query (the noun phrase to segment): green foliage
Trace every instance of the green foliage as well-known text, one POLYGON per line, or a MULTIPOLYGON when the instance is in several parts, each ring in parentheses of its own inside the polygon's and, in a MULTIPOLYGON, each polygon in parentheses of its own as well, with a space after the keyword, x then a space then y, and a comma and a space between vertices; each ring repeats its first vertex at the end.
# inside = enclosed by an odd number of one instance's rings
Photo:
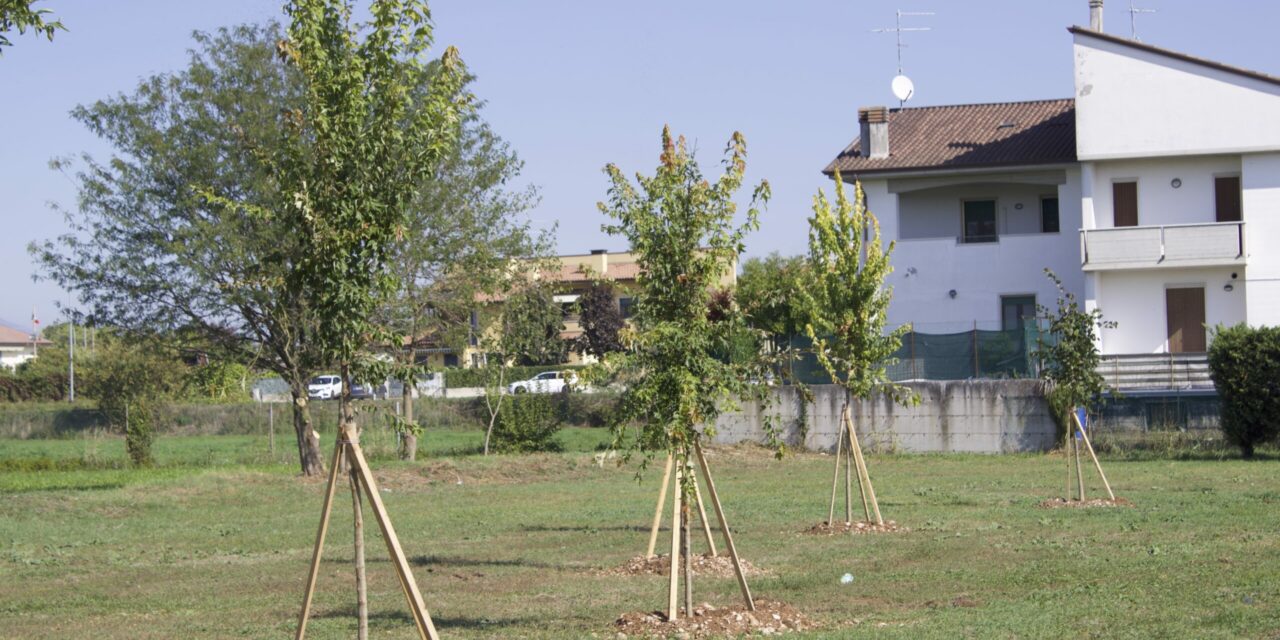
POLYGON ((602 358, 610 353, 620 351, 624 348, 619 334, 625 325, 615 294, 613 286, 607 282, 596 281, 577 300, 580 316, 579 324, 583 334, 577 339, 577 348, 583 353, 602 358))
POLYGON ((1280 440, 1280 327, 1251 327, 1242 323, 1231 327, 1218 326, 1213 332, 1213 338, 1208 355, 1212 378, 1222 401, 1221 428, 1226 439, 1240 447, 1243 457, 1251 458, 1257 445, 1280 440))
POLYGON ((1046 276, 1054 283, 1058 291, 1056 310, 1039 305, 1039 315, 1049 318, 1046 333, 1051 340, 1040 339, 1037 355, 1042 362, 1041 376, 1051 384, 1050 394, 1053 404, 1059 408, 1086 407, 1095 402, 1106 390, 1105 380, 1097 370, 1100 360, 1097 344, 1099 327, 1115 327, 1115 322, 1104 320, 1100 310, 1083 311, 1074 295, 1063 287, 1060 279, 1050 269, 1045 269, 1046 276))
POLYGON ((493 434, 493 448, 500 453, 524 453, 562 450, 562 445, 554 439, 561 427, 562 419, 557 409, 555 399, 549 394, 524 394, 508 398, 498 412, 493 434))
POLYGON ((50 11, 46 9, 32 9, 37 0, 0 0, 0 55, 4 54, 2 48, 13 45, 5 34, 15 29, 20 34, 25 34, 28 29, 39 35, 43 35, 51 42, 57 30, 66 30, 59 20, 47 21, 50 11))
POLYGON ((806 272, 807 264, 802 256, 784 257, 775 252, 764 258, 751 258, 743 262, 741 273, 738 277, 735 296, 745 315, 749 326, 767 332, 775 341, 803 332, 805 322, 804 305, 801 299, 801 293, 807 278, 806 272))
POLYGON ((174 365, 173 359, 164 357, 155 346, 145 345, 134 346, 122 344, 99 359, 98 363, 85 378, 86 386, 98 401, 98 406, 109 426, 124 432, 128 456, 135 466, 146 467, 154 464, 151 449, 156 429, 155 419, 158 405, 162 398, 173 392, 182 374, 174 365))
POLYGON ((562 364, 567 358, 568 344, 560 335, 563 328, 563 309, 556 303, 550 287, 540 283, 530 283, 514 291, 503 304, 501 321, 502 334, 494 351, 500 358, 490 358, 501 363, 509 359, 522 366, 562 364))
POLYGON ((207 363, 193 367, 185 373, 183 385, 187 396, 214 400, 248 400, 250 396, 247 389, 248 368, 242 364, 225 360, 212 360, 207 363))
POLYGON ((724 318, 714 322, 709 313, 713 292, 742 251, 745 233, 757 227, 758 209, 770 196, 767 181, 756 186, 744 223, 736 225, 737 206, 733 198, 743 182, 746 166, 746 145, 741 133, 734 133, 725 151, 724 173, 713 182, 706 180, 682 138, 673 141, 669 129, 663 128, 660 164, 652 177, 637 174, 634 186, 614 164, 605 167, 610 180, 607 202, 597 206, 616 222, 603 227, 608 233, 626 236, 640 269, 635 330, 627 351, 611 357, 608 366, 619 371, 626 388, 611 422, 619 442, 630 424, 638 427, 634 448, 646 453, 675 451, 686 460, 692 445, 713 430, 716 415, 746 392, 746 367, 715 357, 725 352, 742 315, 734 304, 723 311, 724 318))
POLYGON ((59 401, 65 399, 68 389, 68 376, 67 372, 31 373, 14 374, 6 370, 0 370, 0 402, 12 403, 17 402, 48 401, 59 401))
POLYGON ((893 355, 901 347, 901 336, 910 329, 905 325, 885 334, 884 329, 893 289, 885 285, 885 279, 892 271, 890 259, 894 243, 883 249, 877 219, 866 207, 861 182, 855 183, 853 202, 846 197, 844 183, 837 173, 835 208, 820 189, 815 197, 810 225, 807 267, 799 297, 807 336, 811 339, 818 362, 832 379, 840 381, 854 397, 868 398, 875 392, 885 392, 901 405, 918 404, 919 398, 907 388, 890 382, 886 368, 895 362, 893 355))

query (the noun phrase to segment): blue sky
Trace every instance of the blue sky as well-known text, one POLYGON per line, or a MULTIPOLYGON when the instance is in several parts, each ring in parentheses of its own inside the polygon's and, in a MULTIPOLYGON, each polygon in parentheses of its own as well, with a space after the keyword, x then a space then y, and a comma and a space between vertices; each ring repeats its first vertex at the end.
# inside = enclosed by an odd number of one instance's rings
MULTIPOLYGON (((749 146, 749 179, 769 179, 774 196, 759 230, 748 239, 748 255, 803 252, 810 197, 826 183, 819 170, 856 135, 856 108, 894 102, 888 85, 896 70, 894 37, 870 31, 893 23, 895 9, 935 11, 935 16, 906 19, 933 31, 905 34, 904 70, 916 83, 912 106, 1070 97, 1072 85, 1069 24, 1087 24, 1087 0, 864 0, 856 2, 650 1, 646 2, 438 0, 432 3, 439 44, 454 44, 477 77, 476 93, 488 103, 484 116, 527 162, 523 180, 541 188, 542 200, 529 216, 541 226, 559 223, 558 248, 565 253, 624 248, 621 240, 600 233, 601 216, 594 207, 607 186, 600 167, 614 161, 629 173, 652 170, 658 156, 658 136, 664 122, 694 142, 709 174, 732 130, 743 131, 749 146)), ((50 159, 88 152, 105 159, 111 151, 66 115, 74 106, 132 90, 142 77, 183 68, 192 31, 280 17, 280 1, 176 2, 172 0, 42 0, 69 27, 52 42, 16 35, 0 61, 0 319, 27 327, 33 305, 46 325, 57 318, 56 304, 67 296, 49 282, 33 283, 27 243, 64 233, 66 225, 47 203, 75 206, 75 186, 47 166, 50 159)), ((1280 2, 1143 0, 1138 5, 1159 11, 1138 16, 1138 34, 1145 42, 1265 72, 1280 73, 1273 25, 1280 21, 1280 2)), ((1127 0, 1107 0, 1106 31, 1129 36, 1127 0)))

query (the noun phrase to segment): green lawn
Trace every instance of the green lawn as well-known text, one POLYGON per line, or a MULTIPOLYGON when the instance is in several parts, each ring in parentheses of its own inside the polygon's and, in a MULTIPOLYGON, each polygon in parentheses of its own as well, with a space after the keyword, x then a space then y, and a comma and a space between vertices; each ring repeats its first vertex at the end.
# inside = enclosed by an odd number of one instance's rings
MULTIPOLYGON (((1269 460, 1103 460, 1116 491, 1136 503, 1133 508, 1046 511, 1036 504, 1063 491, 1065 464, 1058 456, 868 455, 885 516, 911 528, 908 533, 829 538, 799 534, 826 514, 831 457, 806 453, 779 461, 754 448, 715 448, 708 453, 742 555, 769 574, 751 580, 756 596, 789 602, 825 626, 803 637, 978 638, 996 637, 1275 638, 1280 632, 1280 462, 1269 460)), ((116 438, 0 442, 0 637, 168 638, 287 637, 294 626, 322 495, 322 482, 297 478, 292 465, 271 462, 264 437, 159 438, 156 470, 112 468, 124 451, 116 438), (33 460, 67 461, 63 470, 21 471, 33 460)), ((591 453, 606 435, 598 430, 566 431, 567 454, 481 457, 471 454, 479 440, 475 431, 429 432, 418 465, 390 460, 390 445, 367 436, 383 495, 437 625, 446 638, 613 638, 609 623, 625 610, 657 610, 665 604, 665 579, 598 575, 643 551, 656 492, 656 472, 637 485, 634 467, 597 466, 591 453)), ((339 492, 309 638, 349 638, 354 632, 349 493, 339 492)), ((371 517, 371 622, 374 638, 412 638, 415 634, 371 517)), ((732 605, 739 596, 733 579, 694 577, 697 600, 732 605)), ((291 440, 280 434, 276 456, 286 461, 291 440)))

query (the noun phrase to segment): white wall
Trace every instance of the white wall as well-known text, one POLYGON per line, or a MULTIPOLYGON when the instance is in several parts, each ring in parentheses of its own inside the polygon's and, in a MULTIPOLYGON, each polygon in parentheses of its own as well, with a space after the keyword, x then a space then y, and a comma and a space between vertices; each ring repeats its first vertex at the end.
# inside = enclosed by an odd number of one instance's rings
POLYGON ((19 365, 33 358, 30 347, 4 347, 0 349, 0 367, 15 368, 19 365))
POLYGON ((1093 163, 1093 204, 1096 228, 1114 228, 1113 182, 1137 180, 1138 222, 1139 226, 1202 223, 1216 222, 1214 177, 1241 174, 1241 160, 1238 156, 1210 156, 1099 161, 1093 163), (1175 178, 1181 180, 1181 186, 1175 189, 1171 184, 1175 178))
POLYGON ((1280 153, 1245 155, 1242 159, 1243 218, 1245 222, 1245 235, 1249 276, 1249 295, 1247 303, 1247 321, 1254 326, 1280 326, 1280 153))
POLYGON ((1280 85, 1113 43, 1085 34, 1076 34, 1074 48, 1077 149, 1079 160, 1170 155, 1196 155, 1274 150, 1280 147, 1280 85))
MULTIPOLYGON (((906 202, 914 208, 910 215, 919 215, 926 200, 956 217, 956 233, 933 239, 898 239, 891 260, 894 270, 886 280, 894 289, 888 316, 890 325, 913 323, 920 332, 947 333, 971 330, 976 320, 979 329, 1000 329, 1000 296, 1035 294, 1038 304, 1053 305, 1057 291, 1042 272, 1047 266, 1060 276, 1068 290, 1083 299, 1084 275, 1081 270, 1077 228, 1081 226, 1079 169, 1066 170, 1065 183, 1056 187, 1060 205, 1060 233, 1052 234, 1005 235, 996 243, 957 244, 958 232, 958 194, 971 187, 954 187, 953 196, 942 197, 935 188, 924 192, 929 198, 913 198, 913 192, 891 194, 884 179, 863 182, 869 208, 880 217, 883 238, 900 238, 899 204, 906 202), (953 288, 958 293, 953 299, 948 294, 953 288)), ((1011 211, 1013 202, 1024 201, 1024 212, 1032 212, 1039 227, 1039 193, 1052 193, 1056 188, 1031 185, 1000 185, 1006 193, 1023 195, 1006 201, 1011 211)), ((902 181, 895 181, 895 187, 902 188, 902 181)))
POLYGON ((1107 321, 1116 321, 1117 327, 1101 330, 1101 351, 1106 354, 1147 354, 1167 352, 1167 326, 1165 288, 1181 286, 1201 286, 1205 288, 1206 323, 1210 328, 1219 324, 1230 325, 1245 321, 1246 307, 1247 279, 1244 267, 1215 267, 1213 268, 1131 270, 1099 272, 1099 296, 1095 303, 1107 321), (1233 291, 1227 293, 1223 286, 1232 283, 1233 291), (1239 277, 1232 281, 1231 273, 1236 273, 1239 277))
POLYGON ((899 239, 940 238, 958 238, 962 232, 962 200, 996 200, 998 234, 1039 233, 1041 228, 1041 213, 1040 200, 1042 196, 1057 196, 1058 185, 982 184, 969 184, 961 186, 938 187, 899 194, 898 210, 899 216, 899 239))

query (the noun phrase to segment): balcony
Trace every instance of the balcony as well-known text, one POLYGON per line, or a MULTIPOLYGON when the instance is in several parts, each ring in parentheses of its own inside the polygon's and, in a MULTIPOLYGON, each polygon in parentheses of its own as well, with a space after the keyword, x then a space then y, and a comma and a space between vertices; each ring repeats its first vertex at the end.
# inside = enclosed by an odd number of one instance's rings
POLYGON ((1081 230, 1080 237, 1084 271, 1155 268, 1244 265, 1244 222, 1223 222, 1215 223, 1128 227, 1081 230))

